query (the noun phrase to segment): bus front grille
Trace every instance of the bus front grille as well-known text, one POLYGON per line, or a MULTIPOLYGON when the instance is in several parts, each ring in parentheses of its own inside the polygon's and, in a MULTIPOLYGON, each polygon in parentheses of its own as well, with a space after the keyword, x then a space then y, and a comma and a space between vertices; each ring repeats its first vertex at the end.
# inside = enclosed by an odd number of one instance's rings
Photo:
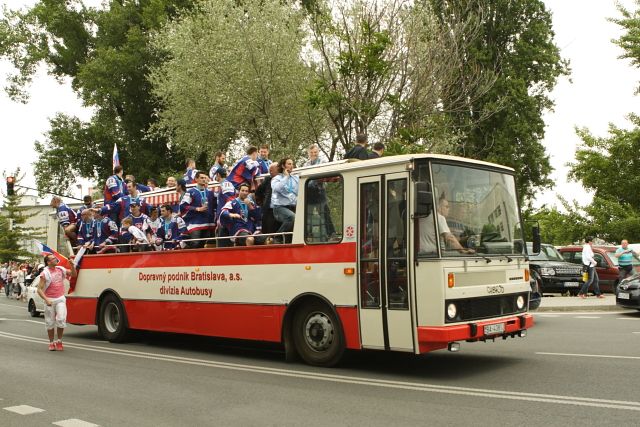
POLYGON ((449 300, 445 300, 445 323, 451 323, 478 320, 495 317, 521 313, 525 311, 528 306, 528 293, 515 294, 476 298, 449 300), (451 304, 455 304, 457 308, 457 314, 453 319, 447 318, 447 308, 451 304), (518 296, 523 296, 525 300, 524 309, 518 310, 516 303, 518 296))

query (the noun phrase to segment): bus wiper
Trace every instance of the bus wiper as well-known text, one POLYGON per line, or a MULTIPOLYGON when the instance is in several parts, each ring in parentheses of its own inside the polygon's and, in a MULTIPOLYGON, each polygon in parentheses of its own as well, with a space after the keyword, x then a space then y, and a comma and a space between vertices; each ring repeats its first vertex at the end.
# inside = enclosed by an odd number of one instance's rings
POLYGON ((481 254, 477 252, 476 251, 476 255, 480 256, 482 258, 487 262, 485 263, 489 263, 492 262, 492 259, 481 254))

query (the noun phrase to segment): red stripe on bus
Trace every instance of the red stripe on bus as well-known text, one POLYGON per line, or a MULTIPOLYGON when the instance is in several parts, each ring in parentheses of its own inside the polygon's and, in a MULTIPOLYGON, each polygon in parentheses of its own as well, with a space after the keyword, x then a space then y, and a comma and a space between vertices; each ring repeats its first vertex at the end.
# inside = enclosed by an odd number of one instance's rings
POLYGON ((130 300, 124 301, 130 328, 134 329, 191 334, 262 341, 281 342, 281 337, 280 327, 286 306, 282 305, 225 304, 213 303, 202 303, 130 300))
POLYGON ((83 258, 80 269, 148 268, 157 267, 212 266, 243 265, 253 265, 323 263, 350 263, 356 261, 356 242, 348 243, 321 245, 275 245, 248 247, 238 247, 175 251, 131 253, 88 255, 83 258))
MULTIPOLYGON (((286 305, 279 305, 200 303, 165 301, 125 300, 124 303, 129 326, 132 329, 200 335, 272 342, 281 342, 281 327, 286 305)), ((67 297, 68 312, 67 321, 73 324, 95 324, 97 305, 97 299, 67 297)), ((348 349, 360 349, 357 309, 353 307, 338 307, 337 311, 341 321, 345 335, 345 342, 348 349)))

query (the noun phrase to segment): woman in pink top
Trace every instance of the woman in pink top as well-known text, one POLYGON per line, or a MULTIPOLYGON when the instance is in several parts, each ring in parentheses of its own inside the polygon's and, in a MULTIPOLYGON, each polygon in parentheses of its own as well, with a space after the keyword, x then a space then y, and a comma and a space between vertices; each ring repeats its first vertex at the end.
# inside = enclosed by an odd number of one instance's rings
POLYGON ((40 282, 38 285, 38 295, 45 301, 45 324, 50 342, 48 347, 50 351, 63 351, 62 337, 66 325, 66 317, 67 313, 64 283, 64 279, 69 276, 76 277, 77 272, 72 262, 70 271, 61 266, 57 266, 59 260, 53 255, 47 255, 44 259, 46 266, 40 275, 40 282), (57 330, 57 334, 58 340, 54 344, 54 326, 57 330))

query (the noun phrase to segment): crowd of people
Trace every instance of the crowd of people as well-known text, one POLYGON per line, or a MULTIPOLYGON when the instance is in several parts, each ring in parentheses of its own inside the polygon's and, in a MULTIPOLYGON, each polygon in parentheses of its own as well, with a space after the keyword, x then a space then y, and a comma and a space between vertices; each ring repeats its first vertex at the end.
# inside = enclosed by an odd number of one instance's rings
POLYGON ((44 268, 43 264, 12 262, 0 264, 0 287, 4 290, 6 298, 13 298, 17 300, 26 301, 26 286, 29 284, 41 273, 44 268))
MULTIPOLYGON (((171 176, 166 179, 166 187, 174 189, 179 197, 177 203, 155 206, 149 203, 145 194, 157 188, 157 181, 148 179, 145 185, 137 182, 134 175, 124 175, 123 167, 117 164, 104 186, 104 204, 100 207, 95 206, 90 196, 85 196, 83 205, 77 210, 70 208, 57 196, 52 199, 51 206, 56 209, 58 221, 74 248, 83 248, 90 253, 105 253, 139 251, 157 251, 187 248, 242 246, 291 242, 299 187, 299 177, 293 173, 294 159, 287 157, 275 162, 269 159, 269 146, 248 147, 245 155, 229 169, 225 163, 225 153, 218 152, 208 173, 197 168, 194 159, 187 159, 185 174, 179 179, 171 176)), ((366 136, 358 135, 355 148, 346 153, 345 158, 366 159, 382 156, 385 147, 380 143, 373 145, 373 151, 368 151, 366 136)), ((319 147, 314 143, 308 150, 308 160, 303 166, 313 166, 324 162, 319 155, 319 147)))

